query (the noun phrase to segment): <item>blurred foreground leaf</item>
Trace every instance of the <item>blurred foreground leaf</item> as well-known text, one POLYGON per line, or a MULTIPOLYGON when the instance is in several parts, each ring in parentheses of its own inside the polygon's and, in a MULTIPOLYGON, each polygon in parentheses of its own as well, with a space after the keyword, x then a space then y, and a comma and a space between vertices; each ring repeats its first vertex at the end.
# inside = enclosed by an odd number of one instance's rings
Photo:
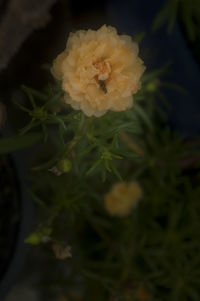
POLYGON ((28 134, 12 136, 11 137, 1 138, 0 141, 0 154, 8 153, 13 151, 25 148, 30 146, 36 143, 40 140, 42 139, 43 135, 42 133, 28 133, 28 134))

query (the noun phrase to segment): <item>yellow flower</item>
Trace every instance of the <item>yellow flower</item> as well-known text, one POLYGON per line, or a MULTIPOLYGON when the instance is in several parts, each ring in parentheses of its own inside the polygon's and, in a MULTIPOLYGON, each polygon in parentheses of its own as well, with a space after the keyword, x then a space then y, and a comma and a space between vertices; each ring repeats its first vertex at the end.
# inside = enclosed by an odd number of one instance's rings
POLYGON ((80 109, 88 116, 94 116, 99 117, 106 113, 107 110, 120 111, 124 111, 132 106, 133 99, 132 95, 137 92, 141 85, 140 78, 145 69, 143 62, 138 56, 138 47, 137 43, 133 42, 130 36, 124 35, 118 35, 116 29, 110 26, 105 25, 96 31, 90 29, 86 31, 82 30, 70 34, 65 50, 54 60, 51 72, 55 78, 62 81, 62 88, 65 92, 64 97, 64 101, 69 104, 75 109, 80 109))
POLYGON ((105 206, 106 209, 111 215, 124 216, 129 214, 132 208, 136 206, 142 196, 142 190, 140 186, 137 182, 125 183, 127 182, 119 182, 114 184, 109 192, 104 196, 105 206))

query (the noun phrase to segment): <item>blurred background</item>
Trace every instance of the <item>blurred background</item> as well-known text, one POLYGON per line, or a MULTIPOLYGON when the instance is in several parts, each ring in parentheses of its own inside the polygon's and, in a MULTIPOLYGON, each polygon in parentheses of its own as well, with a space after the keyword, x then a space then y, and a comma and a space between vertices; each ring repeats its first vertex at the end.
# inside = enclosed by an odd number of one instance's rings
POLYGON ((22 83, 37 88, 43 87, 49 80, 50 76, 48 72, 44 72, 44 65, 50 65, 52 61, 65 47, 69 32, 87 28, 97 29, 104 24, 116 27, 119 33, 125 33, 135 37, 141 36, 140 55, 144 61, 149 71, 168 65, 168 69, 163 76, 166 82, 176 84, 189 92, 181 95, 172 89, 165 91, 166 96, 172 107, 168 117, 170 125, 187 135, 194 135, 200 131, 199 83, 199 43, 200 37, 198 22, 199 11, 197 9, 199 0, 188 1, 182 0, 177 1, 173 0, 166 1, 162 0, 156 0, 152 2, 145 0, 140 1, 134 0, 107 0, 97 1, 87 0, 83 1, 73 0, 46 0, 42 1, 36 0, 0 0, 1 11, 0 16, 1 23, 0 28, 0 69, 1 99, 8 105, 16 95, 21 98, 19 87, 22 83), (154 23, 157 15, 164 6, 165 9, 154 23))

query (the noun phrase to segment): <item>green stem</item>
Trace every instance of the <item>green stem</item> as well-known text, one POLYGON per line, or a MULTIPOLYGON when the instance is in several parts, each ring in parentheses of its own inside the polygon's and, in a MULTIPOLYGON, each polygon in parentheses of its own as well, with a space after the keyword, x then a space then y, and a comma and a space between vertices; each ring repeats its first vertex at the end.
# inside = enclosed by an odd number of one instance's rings
POLYGON ((137 154, 142 157, 144 157, 144 152, 130 137, 127 133, 122 130, 119 132, 119 136, 121 140, 125 143, 128 148, 137 154))

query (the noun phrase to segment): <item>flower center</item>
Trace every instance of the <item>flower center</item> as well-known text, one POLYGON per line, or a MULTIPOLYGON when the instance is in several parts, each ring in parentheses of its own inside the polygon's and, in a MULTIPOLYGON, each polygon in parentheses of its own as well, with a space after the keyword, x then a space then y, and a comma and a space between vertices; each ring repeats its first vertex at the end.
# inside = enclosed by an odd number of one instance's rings
POLYGON ((109 63, 104 61, 99 61, 101 62, 96 62, 94 65, 94 66, 99 72, 97 76, 97 77, 99 81, 103 81, 107 79, 108 79, 109 75, 111 72, 111 68, 109 63))

